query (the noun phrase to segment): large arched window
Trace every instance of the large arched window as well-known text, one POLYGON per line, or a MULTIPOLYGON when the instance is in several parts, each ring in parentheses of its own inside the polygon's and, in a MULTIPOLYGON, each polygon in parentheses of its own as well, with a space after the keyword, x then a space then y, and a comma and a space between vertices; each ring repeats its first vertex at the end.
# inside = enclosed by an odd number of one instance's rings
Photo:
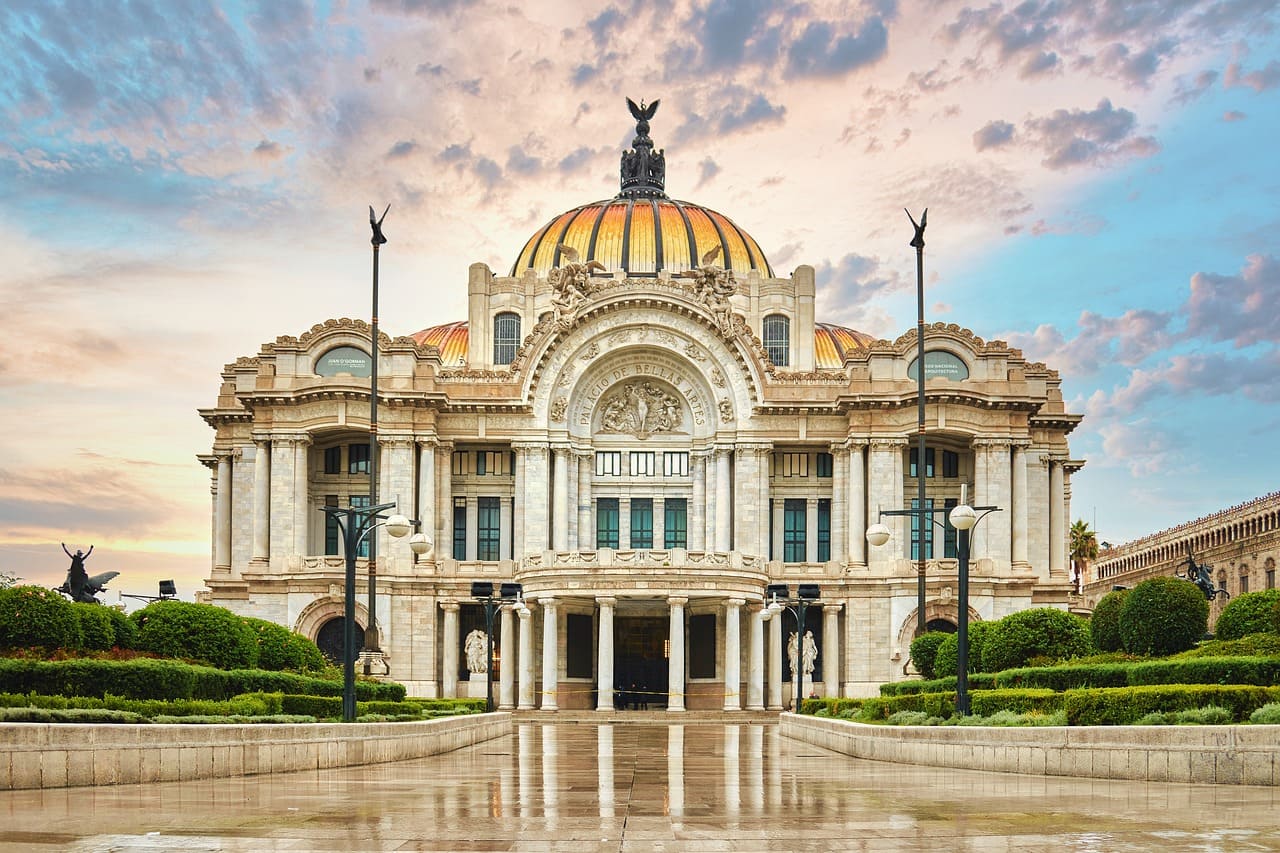
POLYGON ((511 312, 506 312, 497 315, 494 320, 493 341, 493 361, 495 365, 505 365, 513 362, 520 341, 521 319, 519 315, 511 312))
POLYGON ((790 322, 788 316, 777 314, 764 317, 763 326, 763 344, 770 359, 776 366, 783 367, 789 366, 790 322))

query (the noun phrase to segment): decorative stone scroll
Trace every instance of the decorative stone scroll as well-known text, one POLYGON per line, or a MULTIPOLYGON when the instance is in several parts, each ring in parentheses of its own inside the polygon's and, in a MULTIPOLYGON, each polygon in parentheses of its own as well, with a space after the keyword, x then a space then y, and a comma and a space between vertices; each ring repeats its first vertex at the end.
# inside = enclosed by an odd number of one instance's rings
POLYGON ((646 381, 633 381, 625 384, 616 392, 600 400, 603 411, 600 423, 600 432, 630 434, 642 440, 655 433, 678 431, 683 421, 682 405, 677 397, 646 381))

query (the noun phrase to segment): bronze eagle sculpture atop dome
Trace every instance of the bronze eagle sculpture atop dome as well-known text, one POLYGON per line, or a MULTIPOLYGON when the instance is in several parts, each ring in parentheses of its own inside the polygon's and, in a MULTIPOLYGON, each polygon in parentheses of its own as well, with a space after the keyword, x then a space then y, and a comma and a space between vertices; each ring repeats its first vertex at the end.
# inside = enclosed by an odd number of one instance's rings
POLYGON ((627 97, 626 100, 631 114, 638 122, 642 121, 647 122, 652 119, 656 112, 660 103, 660 99, 656 99, 646 107, 643 98, 638 106, 631 98, 627 97))

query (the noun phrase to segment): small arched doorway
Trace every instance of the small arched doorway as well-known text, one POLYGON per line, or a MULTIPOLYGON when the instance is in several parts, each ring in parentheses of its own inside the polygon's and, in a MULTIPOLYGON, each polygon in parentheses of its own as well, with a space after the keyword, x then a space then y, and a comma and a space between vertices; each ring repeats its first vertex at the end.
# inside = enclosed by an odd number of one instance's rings
MULTIPOLYGON (((345 618, 340 616, 330 619, 322 624, 316 636, 316 644, 328 660, 335 664, 342 664, 345 618)), ((364 643, 364 629, 357 623, 355 627, 355 640, 354 649, 357 656, 364 643)))

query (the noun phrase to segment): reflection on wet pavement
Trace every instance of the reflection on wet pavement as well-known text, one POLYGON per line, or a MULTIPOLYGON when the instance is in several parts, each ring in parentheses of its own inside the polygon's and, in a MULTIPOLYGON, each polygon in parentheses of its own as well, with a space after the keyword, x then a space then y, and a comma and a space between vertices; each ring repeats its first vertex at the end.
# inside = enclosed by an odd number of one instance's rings
POLYGON ((517 721, 514 735, 418 761, 282 775, 127 786, 0 793, 0 851, 362 851, 569 850, 576 851, 990 851, 1201 851, 1280 850, 1280 798, 1275 789, 1034 777, 899 765, 858 760, 779 736, 776 725, 697 723, 548 724, 517 721))

